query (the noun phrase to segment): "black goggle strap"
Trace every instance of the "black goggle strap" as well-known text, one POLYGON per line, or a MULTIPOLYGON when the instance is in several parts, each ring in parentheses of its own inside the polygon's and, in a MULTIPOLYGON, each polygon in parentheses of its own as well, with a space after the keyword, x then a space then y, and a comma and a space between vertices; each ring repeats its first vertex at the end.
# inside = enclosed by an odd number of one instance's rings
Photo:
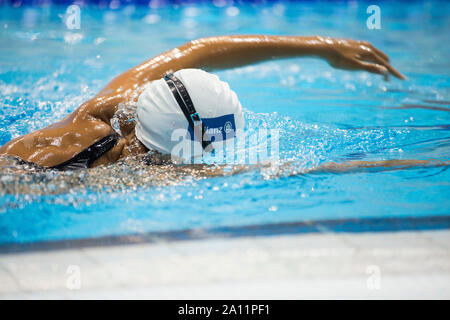
POLYGON ((186 118, 194 133, 194 135, 202 144, 203 149, 208 152, 213 151, 212 148, 211 140, 205 132, 205 128, 200 116, 196 111, 192 101, 185 87, 181 81, 173 74, 169 73, 163 77, 176 100, 178 104, 186 118))

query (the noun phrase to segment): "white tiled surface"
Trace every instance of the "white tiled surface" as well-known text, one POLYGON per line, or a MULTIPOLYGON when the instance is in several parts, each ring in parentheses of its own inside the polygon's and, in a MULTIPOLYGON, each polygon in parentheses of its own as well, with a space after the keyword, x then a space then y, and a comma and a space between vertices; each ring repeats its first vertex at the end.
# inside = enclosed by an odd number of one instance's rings
POLYGON ((450 231, 344 234, 316 234, 189 241, 42 252, 0 255, 0 299, 31 298, 228 298, 383 298, 450 298, 450 231), (70 265, 79 266, 81 273, 81 290, 69 290, 66 285, 70 276, 66 271, 70 265), (371 288, 367 283, 374 279, 370 269, 379 271, 379 287, 371 288))
POLYGON ((450 232, 446 231, 437 231, 433 232, 430 232, 423 235, 428 239, 448 249, 450 249, 450 232))

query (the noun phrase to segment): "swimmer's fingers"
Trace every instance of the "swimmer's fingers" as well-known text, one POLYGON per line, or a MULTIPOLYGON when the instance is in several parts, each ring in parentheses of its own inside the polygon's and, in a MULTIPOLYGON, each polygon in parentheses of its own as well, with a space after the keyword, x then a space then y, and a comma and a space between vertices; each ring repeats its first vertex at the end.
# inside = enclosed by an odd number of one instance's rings
POLYGON ((375 47, 370 43, 368 42, 364 42, 364 46, 365 45, 368 47, 384 60, 387 62, 389 62, 389 57, 383 52, 375 47))
POLYGON ((367 61, 373 62, 386 68, 391 74, 400 79, 404 80, 407 78, 399 72, 389 64, 388 60, 384 59, 385 55, 380 55, 376 52, 372 51, 367 53, 362 56, 363 59, 367 61))
POLYGON ((388 63, 386 63, 385 66, 389 71, 391 74, 398 78, 402 80, 406 80, 407 78, 393 67, 388 63))
POLYGON ((400 79, 405 79, 407 78, 390 65, 388 56, 380 50, 374 47, 373 45, 366 41, 358 41, 346 39, 327 39, 323 56, 329 63, 331 66, 342 69, 349 70, 365 70, 374 73, 383 75, 387 81, 390 74, 400 79))
POLYGON ((367 62, 356 59, 354 59, 354 63, 357 65, 358 69, 366 70, 367 71, 372 73, 379 74, 384 76, 385 80, 387 80, 389 73, 388 69, 384 66, 379 64, 367 62))

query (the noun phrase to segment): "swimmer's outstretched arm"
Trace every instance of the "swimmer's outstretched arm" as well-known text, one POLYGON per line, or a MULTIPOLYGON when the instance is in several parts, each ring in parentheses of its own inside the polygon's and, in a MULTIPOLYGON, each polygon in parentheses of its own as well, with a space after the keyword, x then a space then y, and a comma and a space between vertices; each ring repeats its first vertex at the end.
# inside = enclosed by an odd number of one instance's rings
POLYGON ((247 165, 236 165, 229 169, 225 170, 221 167, 213 166, 207 170, 205 175, 212 176, 233 175, 255 170, 266 170, 270 177, 289 176, 300 176, 312 174, 333 173, 347 173, 370 172, 393 171, 418 168, 445 167, 450 167, 450 160, 445 161, 433 159, 429 160, 399 159, 392 160, 368 161, 348 161, 340 163, 332 162, 325 163, 313 168, 297 169, 297 165, 294 161, 285 163, 280 166, 274 166, 269 163, 265 164, 247 165))
POLYGON ((450 161, 446 161, 434 159, 426 160, 400 159, 395 159, 391 160, 369 161, 348 161, 340 163, 332 162, 325 163, 317 167, 306 170, 304 174, 313 173, 345 173, 369 171, 393 171, 400 170, 423 167, 446 167, 450 166, 450 161))
POLYGON ((336 39, 318 36, 305 37, 301 36, 232 36, 205 38, 193 41, 187 44, 190 50, 196 53, 197 66, 209 69, 218 69, 231 68, 273 59, 306 56, 312 56, 325 59, 334 67, 349 70, 363 70, 374 73, 386 75, 390 73, 399 78, 404 79, 404 77, 390 65, 388 56, 367 42, 347 39, 336 39))
POLYGON ((308 37, 296 36, 236 35, 238 36, 221 36, 197 39, 152 58, 120 75, 108 84, 93 100, 101 101, 98 115, 106 120, 110 119, 116 110, 117 104, 128 97, 136 98, 135 90, 150 81, 162 78, 169 71, 173 72, 185 68, 201 68, 209 71, 214 70, 238 67, 273 59, 307 56, 312 56, 324 59, 333 67, 349 70, 362 70, 386 76, 391 74, 401 79, 406 78, 390 65, 388 56, 365 41, 314 36, 308 37), (106 106, 113 109, 103 108, 106 106))

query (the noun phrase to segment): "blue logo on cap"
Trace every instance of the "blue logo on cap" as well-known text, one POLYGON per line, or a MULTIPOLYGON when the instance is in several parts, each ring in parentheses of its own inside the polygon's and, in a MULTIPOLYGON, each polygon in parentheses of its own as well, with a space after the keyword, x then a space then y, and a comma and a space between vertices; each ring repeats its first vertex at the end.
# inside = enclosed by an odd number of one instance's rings
MULTIPOLYGON (((213 118, 202 118, 203 126, 204 124, 205 131, 211 139, 211 141, 220 141, 235 137, 236 129, 234 114, 224 115, 219 117, 213 118)), ((190 135, 190 140, 196 140, 192 128, 188 125, 188 131, 190 135)))

